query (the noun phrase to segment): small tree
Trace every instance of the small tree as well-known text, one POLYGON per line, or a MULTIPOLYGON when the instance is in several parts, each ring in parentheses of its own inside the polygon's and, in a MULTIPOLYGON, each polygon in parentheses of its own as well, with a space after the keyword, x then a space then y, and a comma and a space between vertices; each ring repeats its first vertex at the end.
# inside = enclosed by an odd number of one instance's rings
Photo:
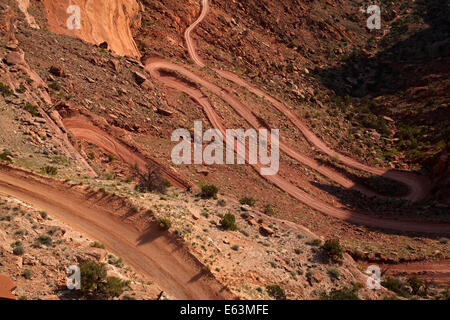
POLYGON ((107 274, 106 265, 101 263, 90 262, 86 262, 80 266, 81 276, 81 293, 85 296, 97 295, 103 292, 104 288, 104 282, 106 278, 107 274))
POLYGON ((128 283, 116 277, 108 277, 106 281, 106 285, 104 290, 104 294, 108 297, 114 298, 115 297, 119 297, 124 291, 124 286, 128 283))
POLYGON ((200 194, 202 198, 208 199, 212 198, 216 199, 217 198, 217 194, 219 190, 217 186, 213 185, 203 185, 201 188, 201 194, 200 194))
POLYGON ((277 300, 286 300, 286 297, 284 289, 283 289, 278 285, 270 285, 266 287, 266 288, 269 295, 277 300))
POLYGON ((153 192, 155 191, 164 194, 166 193, 168 187, 170 187, 170 182, 166 179, 162 177, 161 173, 160 168, 152 164, 148 164, 146 168, 146 173, 141 173, 138 169, 136 164, 134 169, 135 173, 139 180, 136 188, 139 192, 153 192))
POLYGON ((234 231, 237 230, 237 227, 235 223, 235 216, 232 214, 228 213, 224 215, 225 216, 221 219, 220 223, 222 227, 226 230, 230 230, 234 231))
POLYGON ((253 207, 256 203, 255 199, 252 197, 243 197, 239 200, 240 202, 240 204, 245 205, 250 205, 248 206, 253 207))
POLYGON ((340 244, 339 239, 329 239, 331 240, 326 240, 322 248, 327 256, 334 261, 340 261, 343 257, 343 250, 340 244))
POLYGON ((115 277, 107 277, 107 272, 106 265, 102 263, 90 262, 86 262, 80 266, 81 276, 81 291, 82 295, 87 297, 92 296, 104 296, 108 298, 119 297, 123 292, 125 286, 129 283, 127 282, 115 277))

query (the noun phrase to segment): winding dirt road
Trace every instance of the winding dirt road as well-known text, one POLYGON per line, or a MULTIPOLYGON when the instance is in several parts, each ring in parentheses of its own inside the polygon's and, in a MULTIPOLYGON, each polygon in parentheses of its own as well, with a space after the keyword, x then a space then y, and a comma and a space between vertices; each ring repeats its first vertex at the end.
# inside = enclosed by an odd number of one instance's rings
POLYGON ((133 150, 91 123, 89 119, 83 116, 79 115, 62 120, 64 125, 77 139, 81 139, 91 143, 107 151, 131 166, 132 167, 137 165, 139 170, 145 172, 147 164, 151 163, 160 168, 162 175, 170 181, 172 185, 182 188, 188 188, 193 187, 191 183, 177 175, 177 174, 154 159, 145 156, 133 150))
MULTIPOLYGON (((337 208, 305 192, 278 175, 271 176, 261 176, 306 205, 323 213, 352 223, 365 225, 371 227, 407 232, 443 234, 450 234, 450 225, 446 224, 427 222, 405 221, 390 219, 382 219, 365 214, 348 210, 337 208)), ((171 70, 179 73, 209 90, 231 105, 242 112, 241 115, 251 123, 254 116, 244 110, 240 110, 241 103, 233 96, 221 88, 211 83, 183 67, 179 65, 160 59, 149 59, 146 63, 146 69, 152 77, 159 80, 167 86, 183 92, 195 99, 202 107, 208 119, 214 128, 218 129, 225 138, 225 128, 210 102, 201 91, 174 77, 161 74, 159 70, 171 70)), ((258 165, 251 165, 259 174, 261 167, 258 165)), ((246 159, 247 154, 243 151, 240 155, 246 159)))
MULTIPOLYGON (((215 68, 211 68, 220 76, 246 89, 257 96, 265 99, 271 103, 273 107, 287 116, 296 128, 300 130, 309 143, 330 157, 337 157, 341 163, 359 170, 394 180, 404 184, 408 187, 409 191, 407 195, 398 198, 413 201, 419 201, 426 197, 430 189, 430 184, 427 178, 408 172, 403 172, 376 167, 371 167, 356 161, 331 149, 321 140, 305 125, 305 121, 292 112, 288 106, 261 90, 249 84, 244 80, 232 72, 222 70, 215 68)), ((383 198, 389 198, 378 194, 366 187, 356 183, 344 176, 328 167, 322 165, 315 160, 291 148, 281 141, 280 149, 292 158, 306 165, 344 187, 358 191, 370 197, 375 196, 383 198)), ((192 32, 205 18, 209 10, 209 0, 201 0, 202 11, 198 18, 192 25, 188 27, 184 35, 190 57, 199 67, 204 67, 205 65, 199 56, 196 50, 195 43, 192 38, 192 32)), ((258 121, 247 107, 247 106, 236 100, 231 106, 246 120, 256 129, 260 126, 258 121)), ((226 88, 230 92, 230 88, 226 88)))
MULTIPOLYGON (((167 86, 183 92, 195 99, 202 107, 208 119, 215 128, 221 131, 224 136, 225 129, 218 116, 211 104, 201 91, 172 76, 164 75, 160 71, 169 70, 174 71, 212 92, 226 102, 243 118, 255 128, 261 127, 258 120, 247 107, 225 89, 214 84, 197 75, 184 67, 159 58, 151 58, 146 63, 146 70, 153 77, 167 86)), ((263 177, 298 200, 323 213, 352 223, 361 224, 372 227, 407 232, 450 234, 450 225, 430 222, 403 221, 391 219, 382 219, 361 213, 334 207, 301 190, 297 187, 278 175, 263 177)), ((326 176, 349 188, 355 188, 355 184, 341 175, 292 149, 286 143, 280 142, 280 149, 295 159, 317 170, 326 176)), ((407 173, 393 172, 391 177, 408 185, 411 191, 409 197, 413 199, 420 199, 427 193, 427 183, 415 175, 407 173)), ((209 8, 207 0, 203 0, 202 12, 198 20, 191 25, 185 33, 187 46, 192 59, 200 66, 205 66, 197 54, 191 36, 192 31, 205 17, 209 8)), ((329 148, 310 131, 306 127, 297 117, 298 128, 307 135, 309 141, 328 154, 336 155, 338 154, 329 148)), ((339 155, 342 162, 362 170, 367 169, 370 173, 387 175, 387 170, 369 167, 345 156, 339 155)), ((244 85, 250 88, 243 80, 231 75, 231 73, 227 73, 227 77, 239 81, 239 85, 244 85)), ((251 87, 253 91, 275 101, 274 99, 255 88, 251 87)), ((252 167, 259 172, 260 166, 254 164, 252 167)), ((245 150, 240 156, 246 157, 245 150)), ((215 70, 219 73, 223 71, 215 70)))
POLYGON ((166 232, 159 231, 156 225, 144 230, 139 230, 134 226, 123 221, 122 217, 128 214, 129 208, 125 206, 120 207, 113 205, 113 199, 108 196, 75 190, 73 186, 56 180, 44 177, 22 170, 0 165, 0 193, 17 198, 40 210, 45 211, 76 229, 81 231, 104 244, 107 249, 124 258, 127 263, 132 266, 139 272, 153 280, 159 287, 173 297, 180 299, 232 299, 233 295, 215 279, 204 271, 202 264, 166 232))

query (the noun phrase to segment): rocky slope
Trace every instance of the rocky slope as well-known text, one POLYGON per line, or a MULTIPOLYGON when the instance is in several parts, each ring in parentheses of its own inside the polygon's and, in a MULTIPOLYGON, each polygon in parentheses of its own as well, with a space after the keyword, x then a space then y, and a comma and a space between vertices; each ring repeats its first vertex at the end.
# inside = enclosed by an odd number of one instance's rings
MULTIPOLYGON (((85 15, 83 28, 78 31, 64 30, 66 1, 6 1, 7 6, 1 5, 0 71, 1 93, 0 101, 2 160, 37 171, 129 197, 144 207, 151 207, 156 217, 171 218, 174 234, 184 240, 191 251, 212 274, 230 287, 234 294, 243 298, 268 298, 268 291, 263 286, 278 284, 285 289, 289 298, 317 298, 335 288, 357 288, 366 278, 348 255, 342 264, 331 264, 323 260, 322 253, 313 234, 276 217, 304 224, 321 238, 340 237, 346 251, 361 259, 385 263, 450 257, 446 238, 391 234, 353 225, 324 216, 292 199, 259 177, 248 167, 194 166, 170 168, 170 134, 175 128, 191 126, 193 120, 202 119, 208 122, 201 108, 187 96, 165 87, 155 78, 146 75, 142 63, 134 58, 162 57, 187 67, 209 81, 228 86, 234 95, 254 108, 255 115, 268 120, 268 125, 280 128, 292 146, 355 179, 373 181, 368 185, 385 187, 385 183, 344 166, 334 159, 322 158, 286 118, 270 109, 267 102, 250 94, 243 88, 218 79, 211 69, 190 65, 183 37, 184 30, 197 18, 200 8, 197 1, 111 1, 101 7, 102 1, 76 1, 85 15), (140 159, 154 159, 168 170, 195 185, 209 183, 220 186, 220 195, 231 202, 223 207, 214 201, 201 200, 193 194, 173 190, 166 196, 136 193, 131 162, 135 154, 140 159), (220 227, 220 218, 227 213, 235 214, 240 232, 223 231, 220 227), (249 196, 256 198, 256 208, 242 210, 233 199, 249 196), (276 219, 260 214, 268 204, 273 206, 276 219), (101 143, 85 132, 86 124, 100 137, 101 143), (254 260, 241 262, 243 256, 253 255, 254 260), (274 230, 274 235, 268 237, 264 230, 274 230), (118 143, 126 152, 116 152, 118 143)), ((408 169, 415 160, 395 153, 400 118, 387 111, 376 116, 379 105, 400 101, 406 110, 413 100, 402 100, 401 95, 382 95, 371 102, 373 97, 358 98, 351 92, 358 89, 346 84, 343 89, 350 96, 343 99, 341 89, 322 81, 321 74, 337 73, 329 78, 338 84, 358 82, 342 68, 344 58, 358 48, 365 55, 371 55, 365 45, 374 35, 364 31, 365 15, 358 13, 358 6, 338 1, 285 1, 215 1, 206 19, 194 33, 200 57, 208 65, 231 70, 285 102, 301 117, 307 119, 311 130, 331 146, 364 162, 408 169)), ((283 158, 287 164, 283 176, 298 187, 333 206, 369 210, 375 216, 392 216, 394 205, 390 202, 367 199, 340 186, 296 162, 283 158)), ((410 206, 399 201, 395 203, 395 215, 404 218, 446 220, 441 216, 447 207, 432 201, 410 206)), ((202 94, 212 101, 220 117, 228 127, 242 127, 248 125, 209 91, 203 89, 202 94)), ((438 187, 435 199, 445 203, 447 159, 444 153, 430 163, 438 187)), ((8 271, 17 281, 20 272, 12 267, 15 263, 9 251, 8 271)), ((441 103, 445 98, 445 87, 430 92, 441 103)), ((359 293, 364 298, 380 298, 385 295, 364 290, 359 293)), ((435 153, 434 143, 443 137, 432 137, 429 154, 435 153)), ((167 72, 167 76, 193 84, 179 75, 167 72)), ((430 78, 445 84, 444 74, 430 78)), ((446 59, 439 56, 438 67, 446 59)), ((52 285, 44 294, 52 294, 52 285)), ((31 293, 32 298, 39 298, 39 294, 31 293)), ((13 239, 8 234, 5 243, 13 239)))

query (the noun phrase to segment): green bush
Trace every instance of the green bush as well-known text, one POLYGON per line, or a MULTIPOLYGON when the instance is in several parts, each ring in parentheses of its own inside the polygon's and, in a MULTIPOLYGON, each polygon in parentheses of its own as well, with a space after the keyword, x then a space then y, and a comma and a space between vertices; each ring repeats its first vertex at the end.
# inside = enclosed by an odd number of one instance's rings
POLYGON ((0 154, 0 160, 1 160, 11 163, 12 161, 12 157, 13 157, 11 153, 9 151, 5 150, 1 153, 0 154))
POLYGON ((286 298, 285 291, 278 285, 270 285, 266 287, 266 288, 269 295, 277 300, 286 300, 286 298))
POLYGON ((123 293, 123 289, 128 283, 119 279, 115 277, 107 277, 107 272, 106 265, 102 263, 91 262, 87 262, 80 265, 81 277, 81 291, 82 295, 87 297, 92 296, 104 296, 110 298, 119 296, 123 293))
POLYGON ((104 249, 105 249, 105 246, 102 244, 96 241, 95 241, 91 243, 90 246, 95 248, 104 249))
POLYGON ((42 173, 45 174, 54 176, 57 175, 57 168, 56 168, 52 166, 45 166, 47 167, 43 167, 41 170, 42 173))
POLYGON ((250 205, 248 206, 253 207, 256 203, 255 199, 251 197, 243 197, 239 200, 240 204, 245 205, 250 205))
POLYGON ((320 239, 312 239, 314 240, 310 240, 306 242, 307 245, 316 246, 320 246, 322 242, 320 239))
POLYGON ((332 289, 329 294, 326 294, 322 295, 321 299, 324 300, 360 300, 356 291, 350 289, 346 287, 342 288, 344 289, 332 289))
POLYGON ((224 199, 221 199, 217 201, 217 205, 223 207, 225 207, 227 203, 226 202, 224 199))
POLYGON ((135 174, 139 180, 138 184, 136 185, 136 189, 140 192, 153 192, 155 191, 164 194, 167 192, 167 188, 171 185, 169 181, 163 177, 159 168, 151 164, 148 164, 146 170, 144 174, 140 173, 140 172, 136 166, 134 170, 135 174))
POLYGON ((326 241, 322 247, 322 248, 327 256, 331 259, 335 261, 340 261, 343 257, 343 250, 340 244, 340 243, 339 239, 329 239, 331 240, 326 240, 326 241))
POLYGON ((158 220, 158 225, 161 230, 169 230, 172 225, 172 221, 166 218, 161 218, 159 219, 158 220))
POLYGON ((23 269, 25 270, 23 271, 22 276, 26 279, 31 279, 32 275, 32 274, 31 270, 27 269, 23 269))
POLYGON ((408 298, 410 295, 408 291, 406 290, 405 285, 402 280, 394 278, 388 277, 388 278, 381 282, 381 285, 386 288, 390 290, 403 297, 408 298))
POLYGON ((108 277, 106 282, 106 286, 105 287, 104 292, 107 297, 119 297, 124 291, 124 287, 129 283, 116 277, 108 277))
POLYGON ((274 216, 276 214, 275 210, 273 206, 269 204, 268 204, 264 206, 264 213, 269 216, 274 216))
POLYGON ((45 211, 39 211, 39 213, 41 217, 41 218, 46 219, 47 219, 48 215, 45 211))
POLYGON ((339 270, 338 270, 335 268, 330 268, 328 271, 329 275, 334 279, 338 279, 340 278, 340 274, 339 270))
POLYGON ((5 84, 4 85, 1 81, 0 84, 0 92, 4 98, 5 97, 12 95, 14 93, 9 85, 5 84))
POLYGON ((424 284, 424 282, 420 279, 416 277, 412 277, 407 280, 408 285, 411 287, 412 291, 413 294, 416 295, 420 293, 420 290, 424 284))
POLYGON ((23 255, 25 252, 24 247, 20 244, 16 246, 13 249, 13 254, 16 255, 23 255))
POLYGON ((237 227, 235 223, 235 216, 232 214, 228 213, 224 215, 220 222, 221 225, 225 230, 229 230, 233 231, 237 230, 237 227))
POLYGON ((24 109, 30 113, 32 115, 36 117, 37 116, 40 114, 37 106, 33 105, 29 103, 27 103, 24 107, 24 109))
POLYGON ((201 194, 200 194, 202 198, 208 199, 212 198, 216 199, 217 198, 217 194, 219 190, 217 186, 213 185, 203 185, 201 188, 201 194))
POLYGON ((36 243, 40 245, 52 246, 53 242, 52 243, 52 239, 49 235, 43 234, 40 234, 36 240, 36 243))

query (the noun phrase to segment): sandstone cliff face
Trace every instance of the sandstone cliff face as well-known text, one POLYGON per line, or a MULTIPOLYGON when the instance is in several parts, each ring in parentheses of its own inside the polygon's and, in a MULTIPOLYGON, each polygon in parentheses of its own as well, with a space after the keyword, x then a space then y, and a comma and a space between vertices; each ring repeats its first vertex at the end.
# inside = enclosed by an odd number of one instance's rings
POLYGON ((140 20, 140 7, 136 0, 61 0, 57 1, 51 0, 43 0, 46 12, 48 23, 48 27, 51 32, 65 34, 80 38, 88 42, 98 44, 104 42, 108 42, 108 47, 118 54, 134 57, 140 57, 139 51, 133 39, 131 29, 133 25, 139 24, 140 20), (76 5, 80 7, 81 28, 70 30, 67 26, 67 20, 71 17, 72 13, 67 13, 67 8, 72 5, 76 5))

